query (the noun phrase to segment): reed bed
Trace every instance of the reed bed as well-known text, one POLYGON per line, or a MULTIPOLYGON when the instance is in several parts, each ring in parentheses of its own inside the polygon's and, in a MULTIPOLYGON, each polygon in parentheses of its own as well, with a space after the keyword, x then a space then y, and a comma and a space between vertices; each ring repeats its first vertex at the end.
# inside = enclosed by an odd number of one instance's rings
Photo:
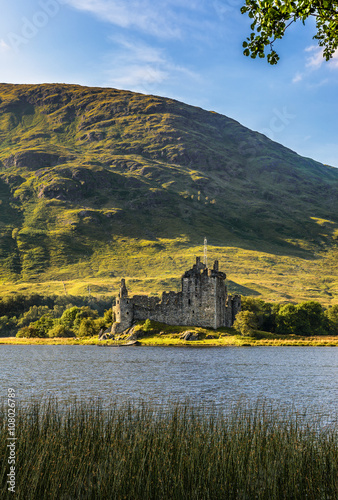
POLYGON ((2 407, 0 450, 2 461, 0 466, 1 484, 0 498, 69 500, 78 499, 182 500, 221 499, 291 499, 336 500, 338 491, 337 430, 334 426, 321 427, 314 423, 302 421, 290 412, 262 405, 252 409, 243 404, 223 412, 215 409, 197 407, 189 403, 173 403, 160 407, 143 404, 111 404, 108 408, 100 403, 74 403, 68 407, 60 407, 56 400, 19 407, 16 416, 16 494, 8 492, 6 483, 8 471, 6 442, 7 434, 5 411, 2 407))

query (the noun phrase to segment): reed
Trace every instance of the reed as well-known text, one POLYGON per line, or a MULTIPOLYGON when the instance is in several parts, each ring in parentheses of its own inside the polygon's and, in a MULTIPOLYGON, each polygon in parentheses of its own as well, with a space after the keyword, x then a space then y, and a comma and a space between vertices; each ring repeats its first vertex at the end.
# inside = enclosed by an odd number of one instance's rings
MULTIPOLYGON (((56 400, 44 403, 19 406, 16 416, 16 499, 62 499, 66 500, 81 499, 167 499, 249 499, 335 499, 338 491, 337 430, 334 426, 322 427, 316 422, 300 420, 296 414, 264 405, 252 409, 242 404, 223 411, 193 405, 189 403, 169 403, 163 406, 136 403, 103 405, 99 400, 94 403, 74 403, 67 407, 61 407, 56 400)), ((0 466, 1 498, 15 498, 7 489, 6 483, 8 471, 6 441, 7 433, 4 406, 1 413, 0 455, 3 459, 0 466)))

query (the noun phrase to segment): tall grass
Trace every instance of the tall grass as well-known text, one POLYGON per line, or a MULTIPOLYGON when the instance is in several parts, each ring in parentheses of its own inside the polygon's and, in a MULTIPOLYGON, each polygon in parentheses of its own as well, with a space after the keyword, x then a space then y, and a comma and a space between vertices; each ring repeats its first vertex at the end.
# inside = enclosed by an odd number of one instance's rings
MULTIPOLYGON (((295 416, 276 409, 260 407, 253 410, 241 405, 223 414, 186 404, 173 404, 160 408, 148 405, 111 405, 109 409, 96 404, 74 404, 67 408, 59 408, 56 401, 43 405, 32 404, 19 409, 16 418, 17 439, 16 490, 15 499, 143 499, 190 499, 332 499, 336 499, 338 489, 337 430, 332 427, 320 430, 315 424, 300 423, 295 416)), ((8 473, 6 441, 6 422, 2 411, 0 451, 3 460, 0 467, 1 485, 1 498, 15 498, 7 490, 6 482, 8 473)))

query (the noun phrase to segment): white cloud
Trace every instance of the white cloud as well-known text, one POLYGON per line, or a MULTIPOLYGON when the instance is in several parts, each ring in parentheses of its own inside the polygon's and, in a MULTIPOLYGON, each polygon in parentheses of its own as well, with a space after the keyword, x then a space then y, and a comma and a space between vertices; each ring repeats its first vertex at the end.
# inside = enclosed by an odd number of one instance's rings
POLYGON ((303 80, 303 75, 301 73, 297 72, 292 81, 292 83, 297 83, 303 80))
POLYGON ((148 93, 149 89, 153 86, 162 82, 168 78, 168 74, 160 69, 148 65, 142 66, 135 65, 135 66, 130 65, 130 66, 121 67, 116 71, 111 72, 111 81, 114 87, 118 87, 143 90, 148 93))
POLYGON ((335 52, 332 57, 327 63, 326 59, 323 56, 323 48, 319 47, 313 45, 306 48, 305 51, 311 54, 306 61, 306 67, 312 70, 316 70, 321 67, 323 63, 326 63, 330 69, 334 68, 338 68, 338 51, 335 52))
POLYGON ((10 50, 10 46, 2 39, 0 39, 0 52, 5 52, 9 50, 10 50))
POLYGON ((319 88, 326 85, 330 83, 330 79, 326 78, 319 81, 313 83, 309 83, 308 86, 309 89, 314 89, 319 88))
POLYGON ((124 56, 141 61, 149 63, 163 63, 164 59, 161 49, 150 46, 142 42, 128 39, 124 37, 115 37, 111 36, 110 40, 119 45, 124 51, 124 56))
MULTIPOLYGON (((183 5, 184 2, 171 0, 167 1, 164 7, 162 3, 157 4, 148 0, 133 0, 129 1, 121 0, 63 0, 68 4, 79 10, 85 11, 93 14, 102 20, 123 28, 137 28, 150 34, 158 36, 162 38, 172 37, 177 38, 181 36, 181 30, 179 26, 179 19, 170 9, 171 6, 183 5)), ((194 8, 194 2, 187 2, 186 8, 194 8)))
POLYGON ((330 62, 330 66, 334 68, 338 68, 338 51, 336 51, 333 56, 330 62))
MULTIPOLYGON (((338 50, 334 53, 332 58, 328 62, 323 56, 323 49, 315 45, 311 45, 304 50, 308 54, 306 58, 305 65, 305 70, 302 72, 297 72, 293 78, 291 83, 296 84, 303 81, 313 73, 321 68, 334 69, 338 68, 338 50)), ((329 83, 329 78, 325 78, 320 81, 309 85, 310 88, 320 87, 329 83)))
POLYGON ((199 79, 199 75, 191 71, 187 68, 177 65, 167 58, 163 50, 159 48, 155 48, 137 40, 129 40, 123 37, 112 39, 118 47, 113 53, 105 57, 106 74, 108 79, 104 84, 119 88, 127 88, 134 91, 145 93, 157 93, 160 85, 164 82, 171 82, 177 80, 186 80, 193 81, 195 85, 199 79))
MULTIPOLYGON (((224 32, 224 21, 229 21, 229 16, 220 18, 217 5, 224 4, 224 0, 215 0, 211 6, 209 0, 162 0, 158 1, 150 0, 57 0, 78 10, 90 13, 101 20, 126 29, 135 29, 162 39, 181 39, 188 36, 201 37, 203 32, 218 29, 221 20, 222 32, 224 32)), ((227 0, 227 2, 237 2, 240 0, 227 0)), ((235 11, 233 5, 230 10, 235 11)))
POLYGON ((310 46, 305 49, 305 51, 311 54, 309 57, 307 57, 305 66, 310 69, 315 70, 320 68, 324 61, 323 54, 323 50, 319 47, 314 46, 310 46))
POLYGON ((311 52, 318 49, 318 46, 316 45, 313 45, 309 46, 305 48, 305 52, 311 52))

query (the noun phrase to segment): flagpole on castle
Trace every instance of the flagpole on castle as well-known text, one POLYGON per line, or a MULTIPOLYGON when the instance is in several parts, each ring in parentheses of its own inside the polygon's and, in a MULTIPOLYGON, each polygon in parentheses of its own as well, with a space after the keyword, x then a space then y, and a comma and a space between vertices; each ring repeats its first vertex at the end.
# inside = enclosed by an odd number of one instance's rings
POLYGON ((204 263, 207 268, 207 239, 205 236, 204 241, 204 263))

